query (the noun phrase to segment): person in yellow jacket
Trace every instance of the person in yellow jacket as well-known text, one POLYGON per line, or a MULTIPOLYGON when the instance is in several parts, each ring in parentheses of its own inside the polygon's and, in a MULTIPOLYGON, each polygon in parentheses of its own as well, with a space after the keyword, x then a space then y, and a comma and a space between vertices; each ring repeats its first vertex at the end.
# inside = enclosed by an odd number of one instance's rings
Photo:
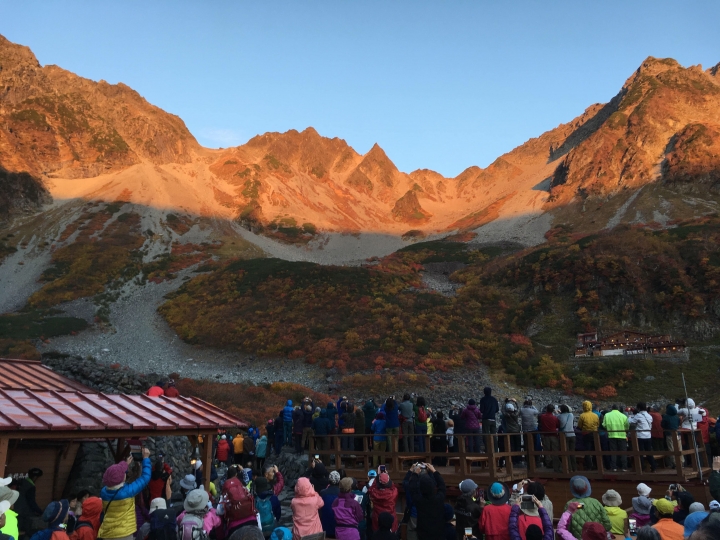
MULTIPOLYGON (((592 410, 592 403, 589 401, 584 401, 582 404, 583 413, 579 417, 577 426, 582 432, 583 445, 586 451, 595 451, 595 446, 594 433, 598 431, 600 422, 599 418, 592 410)), ((585 456, 585 466, 586 470, 590 470, 594 469, 593 461, 593 456, 589 454, 585 456)))
POLYGON ((238 465, 242 465, 242 456, 243 452, 244 440, 242 433, 238 433, 233 439, 232 441, 234 457, 234 464, 238 465))
POLYGON ((12 480, 11 478, 7 478, 0 481, 0 502, 6 502, 9 504, 9 508, 4 512, 5 520, 5 524, 0 528, 0 532, 7 535, 12 536, 15 540, 19 540, 18 514, 12 510, 12 507, 19 498, 19 492, 11 489, 7 487, 12 480))
MULTIPOLYGON (((629 429, 629 422, 627 417, 624 413, 620 412, 617 405, 613 405, 611 411, 605 414, 602 424, 607 431, 610 451, 627 452, 627 432, 629 429)), ((610 467, 613 471, 617 471, 617 455, 610 455, 610 467)), ((620 457, 621 467, 623 471, 627 471, 627 455, 623 453, 620 457)))
POLYGON ((129 484, 124 483, 132 457, 127 460, 111 466, 105 471, 102 481, 104 485, 100 494, 103 504, 104 519, 98 532, 98 539, 113 539, 132 540, 137 530, 135 511, 135 496, 147 486, 151 478, 152 466, 149 457, 151 452, 146 448, 142 449, 142 473, 138 479, 129 484))

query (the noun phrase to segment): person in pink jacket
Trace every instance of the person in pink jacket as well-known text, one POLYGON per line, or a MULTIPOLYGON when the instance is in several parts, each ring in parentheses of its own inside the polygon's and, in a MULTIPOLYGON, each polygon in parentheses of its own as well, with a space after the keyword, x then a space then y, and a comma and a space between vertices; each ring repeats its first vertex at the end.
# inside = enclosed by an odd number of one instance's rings
POLYGON ((577 510, 579 503, 575 502, 570 502, 566 510, 562 515, 558 523, 557 530, 557 536, 562 540, 577 540, 568 528, 568 524, 571 518, 573 513, 577 510))
POLYGON ((323 531, 318 511, 324 506, 324 502, 320 495, 316 493, 313 486, 306 477, 299 478, 295 487, 295 497, 291 503, 291 509, 293 516, 293 540, 300 540, 302 537, 322 532, 323 531))

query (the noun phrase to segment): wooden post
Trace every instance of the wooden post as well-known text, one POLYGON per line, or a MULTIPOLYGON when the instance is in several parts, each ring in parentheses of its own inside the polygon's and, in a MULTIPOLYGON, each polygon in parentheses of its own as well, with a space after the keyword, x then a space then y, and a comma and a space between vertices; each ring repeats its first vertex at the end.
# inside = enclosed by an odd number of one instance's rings
POLYGON ((534 442, 534 432, 526 432, 527 439, 526 449, 527 447, 527 459, 528 477, 534 477, 536 473, 536 466, 534 442))
POLYGON ((370 467, 370 456, 367 454, 368 450, 368 437, 363 435, 362 440, 362 450, 364 454, 363 457, 364 467, 365 471, 369 471, 370 467))
POLYGON ((342 466, 341 453, 341 449, 340 438, 338 434, 336 434, 332 437, 334 438, 335 452, 335 468, 339 470, 342 466))
POLYGON ((485 435, 486 439, 486 452, 488 455, 489 467, 489 471, 491 482, 497 482, 497 461, 496 461, 494 445, 493 434, 489 433, 485 435))
POLYGON ((115 454, 114 458, 116 463, 119 463, 123 458, 123 454, 125 449, 126 441, 125 437, 118 437, 117 442, 115 454))
MULTIPOLYGON (((212 442, 213 432, 207 432, 204 437, 203 462, 203 467, 204 487, 206 492, 209 492, 209 488, 213 455, 213 446, 212 442)), ((244 464, 240 465, 244 467, 244 464)))
POLYGON ((401 472, 399 453, 399 438, 397 435, 393 435, 389 438, 391 439, 390 443, 392 446, 391 450, 392 466, 392 470, 395 472, 401 472))
POLYGON ((562 472, 565 474, 569 474, 569 463, 570 457, 568 453, 566 435, 561 432, 557 435, 560 437, 559 445, 561 454, 562 453, 561 462, 562 472))
POLYGON ((678 482, 684 481, 682 470, 684 463, 684 456, 682 453, 682 444, 681 437, 678 436, 678 431, 673 431, 672 434, 674 445, 673 445, 675 456, 676 467, 676 471, 678 482))
POLYGON ((9 439, 3 436, 0 440, 0 478, 4 478, 7 466, 8 457, 9 439))
POLYGON ((633 446, 633 450, 632 452, 635 463, 635 470, 636 474, 643 475, 643 465, 642 456, 640 453, 637 434, 637 431, 631 431, 630 436, 631 442, 633 446))
POLYGON ((468 478, 467 454, 466 451, 466 441, 465 437, 461 435, 458 440, 459 462, 459 469, 461 474, 464 478, 468 478))
POLYGON ((604 476, 606 471, 605 470, 603 461, 602 456, 602 449, 600 441, 599 432, 595 431, 593 434, 595 450, 594 452, 595 456, 597 469, 600 475, 604 476))
POLYGON ((514 435, 507 434, 503 434, 503 437, 505 437, 505 454, 510 453, 510 455, 505 458, 506 464, 506 470, 511 479, 514 471, 513 467, 513 463, 514 455, 513 457, 512 452, 511 437, 514 435))

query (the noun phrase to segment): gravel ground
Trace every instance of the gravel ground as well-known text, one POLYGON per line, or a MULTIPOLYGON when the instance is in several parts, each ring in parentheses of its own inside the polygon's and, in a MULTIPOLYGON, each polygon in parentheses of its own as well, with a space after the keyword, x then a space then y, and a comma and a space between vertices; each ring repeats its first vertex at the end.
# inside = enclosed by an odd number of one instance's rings
MULTIPOLYGON (((164 296, 178 288, 191 271, 187 270, 178 274, 178 278, 158 284, 151 283, 141 286, 132 283, 126 285, 119 300, 110 306, 110 329, 96 325, 74 336, 61 336, 37 345, 41 352, 55 351, 84 357, 92 356, 104 364, 118 364, 129 367, 137 372, 167 374, 176 372, 182 376, 224 382, 247 382, 260 383, 280 381, 290 381, 313 387, 324 379, 322 371, 304 363, 285 359, 259 359, 254 356, 232 351, 189 345, 181 340, 158 313, 157 309, 164 301, 164 296)), ((91 323, 95 312, 95 307, 90 300, 79 300, 60 306, 66 314, 84 318, 91 323)))
POLYGON ((21 248, 16 252, 6 257, 0 265, 0 313, 8 313, 21 308, 25 305, 27 298, 43 285, 37 281, 50 262, 51 256, 47 250, 40 250, 35 248, 36 240, 34 236, 26 248, 21 248))

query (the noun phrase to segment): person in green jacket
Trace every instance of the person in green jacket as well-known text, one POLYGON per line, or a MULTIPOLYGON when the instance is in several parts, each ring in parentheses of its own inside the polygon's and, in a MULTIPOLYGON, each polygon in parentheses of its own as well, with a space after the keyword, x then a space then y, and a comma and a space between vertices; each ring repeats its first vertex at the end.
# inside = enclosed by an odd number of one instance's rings
MULTIPOLYGON (((607 430, 608 434, 609 450, 613 452, 627 452, 627 432, 629 428, 629 423, 627 417, 623 413, 619 411, 617 405, 613 405, 611 411, 606 414, 602 423, 603 427, 607 430)), ((617 455, 614 454, 610 456, 610 467, 613 471, 617 471, 617 455)), ((620 455, 621 467, 623 471, 627 471, 627 454, 620 455)))
MULTIPOLYGON (((18 514, 11 509, 19 497, 19 492, 11 489, 5 485, 0 485, 0 502, 6 501, 9 505, 9 508, 5 512, 6 523, 0 529, 0 533, 12 536, 15 540, 19 540, 18 514)), ((6 479, 0 480, 0 484, 1 484, 12 479, 10 477, 6 479)))
POLYGON ((587 477, 578 475, 571 478, 570 483, 570 491, 574 498, 569 501, 566 505, 564 511, 566 511, 569 504, 573 502, 581 503, 583 507, 576 510, 572 517, 569 528, 570 531, 576 539, 581 540, 583 525, 587 522, 598 522, 602 524, 606 531, 610 531, 612 526, 609 518, 602 504, 598 501, 590 497, 592 492, 590 483, 587 477))

